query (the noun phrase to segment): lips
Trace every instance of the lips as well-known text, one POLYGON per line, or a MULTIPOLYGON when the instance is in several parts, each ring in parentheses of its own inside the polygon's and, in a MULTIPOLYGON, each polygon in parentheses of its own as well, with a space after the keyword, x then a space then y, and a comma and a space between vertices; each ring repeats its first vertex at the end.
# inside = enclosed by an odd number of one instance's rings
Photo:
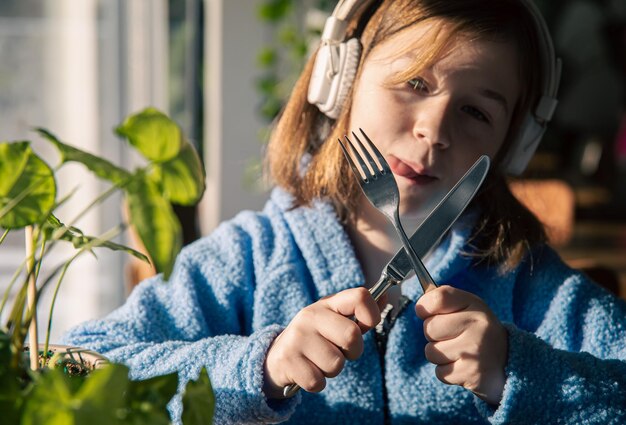
POLYGON ((431 175, 427 169, 419 165, 410 164, 401 160, 393 156, 389 156, 388 162, 393 173, 398 176, 408 179, 418 184, 427 184, 437 180, 437 177, 431 175))

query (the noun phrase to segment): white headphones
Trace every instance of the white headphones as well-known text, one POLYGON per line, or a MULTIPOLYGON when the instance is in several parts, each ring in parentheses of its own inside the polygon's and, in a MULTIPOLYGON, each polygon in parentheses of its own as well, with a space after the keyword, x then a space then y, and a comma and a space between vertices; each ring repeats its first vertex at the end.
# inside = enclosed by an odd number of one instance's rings
MULTIPOLYGON (((317 54, 308 90, 308 102, 317 106, 321 112, 333 120, 337 118, 355 77, 361 54, 361 44, 357 38, 345 39, 348 22, 354 16, 363 12, 373 0, 340 0, 325 24, 321 38, 321 45, 317 54)), ((561 62, 555 55, 552 40, 546 24, 540 12, 531 0, 519 0, 530 12, 536 25, 543 70, 542 75, 542 95, 537 105, 524 119, 517 137, 503 162, 503 170, 516 176, 523 172, 539 144, 549 122, 552 118, 558 102, 556 97, 561 73, 561 62)))

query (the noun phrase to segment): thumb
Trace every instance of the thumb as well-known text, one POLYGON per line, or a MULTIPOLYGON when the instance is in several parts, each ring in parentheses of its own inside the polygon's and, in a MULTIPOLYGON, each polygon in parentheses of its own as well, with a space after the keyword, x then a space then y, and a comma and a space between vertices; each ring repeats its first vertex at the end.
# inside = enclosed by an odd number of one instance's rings
POLYGON ((467 309, 471 303, 473 299, 471 294, 448 285, 442 285, 437 288, 427 292, 419 298, 416 304, 415 309, 417 316, 424 320, 433 315, 451 313, 467 309))

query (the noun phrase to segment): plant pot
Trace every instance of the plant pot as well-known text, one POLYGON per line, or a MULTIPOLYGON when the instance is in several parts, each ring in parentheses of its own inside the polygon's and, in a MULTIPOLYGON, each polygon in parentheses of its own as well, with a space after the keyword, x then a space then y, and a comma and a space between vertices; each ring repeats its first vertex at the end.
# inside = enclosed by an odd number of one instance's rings
MULTIPOLYGON (((43 354, 44 344, 38 344, 39 354, 39 361, 40 367, 45 367, 52 368, 63 367, 66 373, 70 375, 85 375, 92 371, 103 367, 110 362, 107 358, 96 352, 84 348, 62 345, 56 345, 50 344, 48 347, 48 354, 44 360, 43 354), (55 364, 50 364, 51 360, 55 364)), ((30 347, 25 344, 24 351, 25 360, 28 361, 30 347)))

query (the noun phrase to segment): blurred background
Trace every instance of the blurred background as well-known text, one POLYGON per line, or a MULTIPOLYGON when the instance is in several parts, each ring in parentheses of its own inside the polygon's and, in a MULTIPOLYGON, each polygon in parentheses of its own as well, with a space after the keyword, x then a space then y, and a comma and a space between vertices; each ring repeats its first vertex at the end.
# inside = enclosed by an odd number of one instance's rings
MULTIPOLYGON (((198 207, 176 208, 183 224, 185 244, 191 242, 243 209, 261 209, 268 193, 261 181, 260 164, 269 126, 285 100, 334 3, 330 1, 305 0, 1 0, 0 11, 0 137, 2 141, 27 140, 43 145, 31 129, 38 126, 47 128, 64 141, 130 168, 138 159, 111 131, 127 115, 153 105, 173 117, 201 152, 207 171, 207 192, 198 207)), ((564 64, 556 116, 526 174, 510 182, 515 193, 546 223, 552 243, 569 263, 584 270, 600 283, 626 299, 626 2, 622 0, 537 0, 553 33, 556 49, 564 64)), ((122 303, 134 284, 152 272, 120 254, 102 252, 97 258, 86 258, 74 265, 62 287, 54 318, 53 342, 71 325, 108 313, 122 303)), ((76 195, 63 207, 68 211, 78 210, 106 188, 105 184, 90 177, 80 166, 65 168, 59 178, 61 194, 77 189, 76 195)), ((90 234, 98 234, 122 221, 121 198, 112 198, 77 225, 90 234)), ((15 234, 0 245, 0 289, 3 293, 12 274, 24 257, 23 235, 15 234)), ((54 253, 60 263, 68 254, 61 250, 54 253)), ((47 159, 53 167, 59 159, 51 152, 47 159)), ((132 239, 127 235, 119 239, 126 244, 132 239)))

